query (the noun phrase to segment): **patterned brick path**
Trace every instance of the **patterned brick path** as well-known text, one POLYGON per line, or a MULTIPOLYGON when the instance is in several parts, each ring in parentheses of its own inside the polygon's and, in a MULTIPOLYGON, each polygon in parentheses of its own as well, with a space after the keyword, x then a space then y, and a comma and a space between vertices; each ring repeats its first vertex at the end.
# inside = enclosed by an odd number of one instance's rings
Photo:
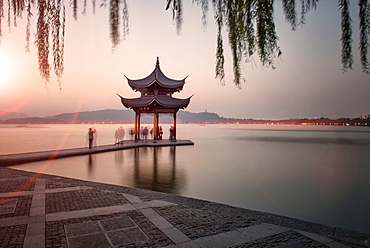
POLYGON ((28 248, 63 247, 217 247, 365 247, 366 240, 370 239, 370 234, 363 234, 351 231, 250 210, 232 207, 225 205, 151 191, 90 182, 47 175, 42 175, 0 167, 0 247, 24 247, 28 248))

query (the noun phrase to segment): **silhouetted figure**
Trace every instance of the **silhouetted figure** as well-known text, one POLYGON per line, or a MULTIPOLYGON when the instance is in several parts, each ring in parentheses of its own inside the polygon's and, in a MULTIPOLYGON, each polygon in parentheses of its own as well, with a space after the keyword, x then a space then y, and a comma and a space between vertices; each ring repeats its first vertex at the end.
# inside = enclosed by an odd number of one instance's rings
POLYGON ((122 127, 121 125, 116 131, 115 134, 115 142, 116 144, 124 140, 125 131, 122 127))
POLYGON ((133 139, 134 137, 135 132, 133 128, 131 128, 130 131, 130 138, 133 139))
POLYGON ((174 140, 174 131, 175 131, 173 126, 171 126, 169 132, 170 130, 170 134, 169 138, 170 140, 174 140))
POLYGON ((163 132, 162 126, 160 126, 159 129, 159 134, 157 135, 159 135, 158 139, 161 140, 162 140, 163 132))
POLYGON ((96 133, 96 129, 94 128, 89 128, 87 136, 88 136, 89 148, 91 149, 93 144, 94 138, 94 134, 96 133))
POLYGON ((143 134, 143 139, 146 140, 147 140, 148 133, 149 131, 147 127, 144 127, 142 133, 143 131, 142 136, 143 134))
POLYGON ((142 139, 144 139, 144 126, 141 126, 140 131, 140 135, 138 136, 142 139))

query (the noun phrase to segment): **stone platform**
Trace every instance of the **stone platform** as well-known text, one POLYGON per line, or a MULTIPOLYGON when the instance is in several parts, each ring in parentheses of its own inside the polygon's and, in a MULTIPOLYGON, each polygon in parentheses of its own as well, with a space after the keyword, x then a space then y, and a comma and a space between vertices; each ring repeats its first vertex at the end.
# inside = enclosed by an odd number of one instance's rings
POLYGON ((142 147, 155 147, 172 146, 195 145, 191 140, 178 140, 174 141, 170 140, 141 140, 137 141, 131 140, 125 140, 116 144, 109 145, 95 146, 90 149, 88 147, 67 149, 56 150, 50 151, 45 151, 24 153, 0 155, 0 166, 7 166, 25 163, 32 162, 48 160, 68 157, 81 155, 85 155, 105 152, 121 150, 142 147))
POLYGON ((23 247, 27 248, 62 247, 100 247, 234 247, 336 247, 341 248, 365 247, 366 240, 370 239, 370 234, 361 233, 262 212, 254 211, 211 202, 140 189, 92 182, 29 172, 0 167, 0 247, 23 247))

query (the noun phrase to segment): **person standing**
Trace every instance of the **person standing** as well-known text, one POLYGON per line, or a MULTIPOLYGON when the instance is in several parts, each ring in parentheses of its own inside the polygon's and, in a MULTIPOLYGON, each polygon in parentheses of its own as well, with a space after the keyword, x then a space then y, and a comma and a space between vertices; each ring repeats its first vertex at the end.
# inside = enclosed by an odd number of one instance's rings
POLYGON ((92 147, 92 146, 94 138, 94 133, 96 132, 95 128, 89 128, 87 136, 88 136, 89 148, 90 150, 92 147))

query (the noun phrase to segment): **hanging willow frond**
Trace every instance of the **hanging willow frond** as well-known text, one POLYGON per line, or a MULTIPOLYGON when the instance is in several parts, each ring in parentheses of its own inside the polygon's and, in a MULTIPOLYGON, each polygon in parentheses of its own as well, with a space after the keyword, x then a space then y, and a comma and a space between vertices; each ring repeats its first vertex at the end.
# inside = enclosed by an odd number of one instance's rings
POLYGON ((70 0, 70 6, 72 6, 73 12, 73 17, 76 21, 77 20, 78 6, 77 0, 70 0))
POLYGON ((359 17, 360 23, 359 21, 360 37, 360 46, 359 46, 361 61, 362 68, 364 73, 369 73, 369 62, 367 57, 369 46, 369 42, 368 38, 370 31, 370 6, 367 0, 359 0, 359 17))
POLYGON ((49 53, 49 23, 48 14, 49 4, 48 0, 38 0, 38 18, 37 22, 36 43, 38 52, 39 70, 42 78, 49 82, 50 74, 50 67, 48 59, 49 53))
POLYGON ((240 17, 238 12, 241 2, 239 1, 227 0, 226 6, 227 8, 226 13, 228 29, 228 33, 229 43, 231 48, 233 63, 234 83, 236 87, 241 88, 241 68, 242 50, 243 52, 242 46, 242 42, 243 38, 240 34, 239 30, 243 27, 240 26, 240 17))
POLYGON ((85 15, 86 15, 87 4, 87 0, 84 0, 83 5, 83 9, 82 14, 85 15))
POLYGON ((245 18, 246 16, 245 22, 246 30, 245 28, 246 36, 247 48, 245 56, 246 55, 247 57, 252 56, 255 52, 256 42, 254 26, 253 20, 254 18, 254 13, 253 6, 251 1, 246 1, 245 5, 246 11, 246 13, 245 18))
POLYGON ((95 14, 96 8, 96 0, 92 0, 93 14, 95 14))
POLYGON ((123 34, 122 32, 123 39, 127 39, 126 38, 129 32, 129 17, 128 6, 126 0, 122 0, 123 5, 122 12, 122 28, 123 34))
POLYGON ((17 27, 17 17, 22 17, 22 14, 25 8, 25 1, 23 0, 11 0, 11 4, 13 11, 13 22, 15 27, 17 27))
POLYGON ((112 47, 114 48, 118 45, 120 41, 119 28, 119 24, 120 20, 119 15, 119 0, 110 0, 109 5, 110 3, 110 13, 109 17, 110 27, 110 35, 112 43, 112 47))
POLYGON ((0 43, 1 45, 2 31, 2 20, 4 16, 4 11, 3 0, 0 0, 0 43))
POLYGON ((225 85, 225 79, 224 81, 225 76, 224 67, 224 56, 223 43, 222 34, 223 20, 224 12, 223 1, 221 0, 213 0, 213 4, 215 15, 216 24, 218 28, 217 37, 216 58, 215 77, 220 79, 221 85, 225 85))
POLYGON ((29 42, 30 38, 31 20, 32 15, 31 8, 31 0, 27 0, 27 17, 26 34, 26 47, 25 45, 26 52, 28 52, 30 51, 29 42))
MULTIPOLYGON (((50 22, 51 32, 53 40, 53 44, 52 48, 53 52, 53 65, 55 74, 58 79, 62 77, 64 69, 64 44, 65 22, 65 8, 63 4, 62 5, 62 0, 51 0, 50 9, 51 24, 50 22)), ((61 81, 59 80, 59 85, 61 88, 61 81)))
POLYGON ((11 8, 10 1, 8 0, 8 14, 7 12, 8 16, 7 23, 10 31, 11 23, 11 8))
POLYGON ((291 26, 292 30, 295 30, 297 25, 296 22, 296 17, 295 4, 295 0, 283 0, 283 11, 285 15, 285 19, 291 26))
POLYGON ((279 57, 281 53, 279 46, 278 48, 277 43, 278 38, 275 31, 275 26, 273 18, 274 9, 273 8, 273 0, 258 0, 256 6, 256 15, 257 37, 258 53, 261 61, 263 65, 273 66, 273 58, 275 57, 275 53, 278 52, 279 57))
POLYGON ((339 8, 341 11, 341 26, 342 34, 341 38, 342 44, 342 55, 341 53, 342 69, 343 71, 347 71, 348 69, 352 69, 353 60, 352 47, 352 32, 351 19, 349 11, 349 0, 339 0, 339 8))
POLYGON ((299 25, 303 25, 306 24, 305 16, 306 14, 311 8, 316 9, 317 5, 317 4, 319 0, 301 0, 301 17, 299 23, 299 25))
POLYGON ((176 25, 176 29, 178 34, 182 33, 181 32, 182 22, 182 0, 167 0, 167 4, 165 9, 168 10, 171 6, 172 13, 172 17, 174 21, 175 19, 176 25))
POLYGON ((195 2, 199 5, 201 5, 202 12, 202 16, 201 20, 202 22, 202 26, 205 27, 207 26, 207 15, 209 10, 208 1, 209 0, 193 0, 193 2, 195 2))

